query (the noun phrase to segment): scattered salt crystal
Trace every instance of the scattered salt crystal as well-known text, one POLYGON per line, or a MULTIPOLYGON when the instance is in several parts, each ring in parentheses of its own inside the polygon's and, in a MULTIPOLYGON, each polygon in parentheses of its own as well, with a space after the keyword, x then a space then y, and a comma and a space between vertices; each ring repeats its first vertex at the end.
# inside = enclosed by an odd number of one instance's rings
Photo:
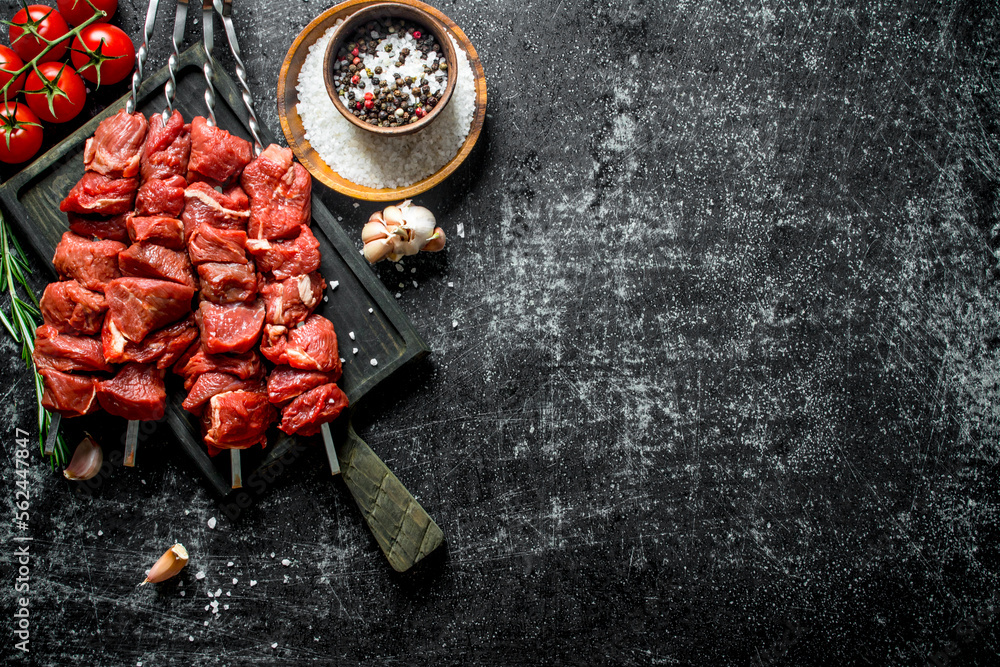
POLYGON ((413 280, 412 283, 415 289, 418 285, 417 281, 413 280))
POLYGON ((185 597, 186 596, 186 592, 184 591, 180 591, 180 595, 181 597, 185 597))
POLYGON ((199 571, 195 576, 196 580, 200 580, 204 579, 206 575, 203 571, 199 571))
POLYGON ((210 591, 207 592, 207 597, 211 598, 214 597, 214 594, 210 591))
POLYGON ((210 529, 214 529, 217 525, 217 521, 215 517, 211 517, 208 521, 207 524, 210 529))
POLYGON ((326 295, 324 295, 323 299, 324 303, 330 302, 329 301, 329 297, 326 295))
POLYGON ((358 352, 359 351, 357 347, 353 347, 355 348, 352 348, 352 353, 356 355, 358 352))
POLYGON ((346 359, 342 358, 339 358, 339 360, 342 364, 345 363, 346 363, 346 359))
POLYGON ((214 609, 218 608, 219 604, 220 603, 216 600, 214 600, 210 603, 210 607, 211 607, 214 609))
POLYGON ((209 620, 208 622, 207 620, 203 622, 204 627, 209 625, 209 620))
POLYGON ((189 635, 189 641, 192 642, 194 641, 194 637, 189 635))
POLYGON ((209 611, 211 609, 210 605, 206 605, 204 609, 205 611, 209 611))
POLYGON ((216 614, 218 614, 219 610, 217 607, 211 610, 211 613, 216 614))
POLYGON ((457 328, 458 326, 458 321, 456 320, 452 320, 452 326, 453 328, 457 328))
POLYGON ((377 366, 378 362, 376 358, 372 358, 369 363, 373 366, 377 366))
MULTIPOLYGON (((277 648, 277 642, 273 642, 271 645, 271 648, 277 648)), ((354 205, 357 206, 357 204, 354 205)))
POLYGON ((352 331, 349 332, 349 338, 352 340, 356 340, 355 333, 352 331))
POLYGON ((103 532, 102 530, 98 530, 97 535, 99 536, 103 536, 103 532))
POLYGON ((291 561, 290 560, 286 558, 287 559, 282 559, 281 564, 286 567, 290 566, 291 565, 291 561))
POLYGON ((226 604, 222 606, 224 610, 229 610, 230 606, 231 605, 226 604))
POLYGON ((458 223, 457 226, 457 232, 459 237, 464 238, 465 236, 464 224, 462 223, 458 223))
POLYGON ((371 315, 373 313, 373 309, 371 308, 369 308, 368 311, 371 315))
POLYGON ((250 586, 252 587, 256 586, 258 582, 255 580, 251 580, 250 582, 250 586))
POLYGON ((271 558, 273 559, 275 556, 275 552, 271 552, 270 555, 271 558))
MULTIPOLYGON (((329 285, 331 291, 336 290, 339 285, 339 281, 332 281, 329 285)), ((363 255, 363 250, 362 253, 363 255)))
POLYGON ((231 597, 231 591, 227 591, 226 594, 227 597, 231 597))
POLYGON ((447 283, 447 287, 452 288, 454 287, 454 283, 450 281, 447 283))
POLYGON ((215 593, 215 597, 218 597, 222 595, 222 589, 220 588, 218 589, 217 589, 215 593))
POLYGON ((237 578, 233 578, 232 581, 233 585, 236 585, 238 583, 238 579, 237 578))
POLYGON ((354 208, 358 208, 359 207, 359 203, 355 202, 354 201, 353 206, 354 208))
POLYGON ((395 269, 399 272, 403 272, 404 268, 403 268, 402 264, 398 263, 395 264, 395 269))
POLYGON ((414 267, 415 268, 411 268, 411 274, 415 274, 416 272, 416 268, 414 267))
POLYGON ((190 514, 190 510, 186 509, 184 511, 185 515, 189 515, 190 514))
POLYGON ((285 584, 289 583, 290 580, 288 576, 286 574, 283 578, 283 583, 285 584))
POLYGON ((228 562, 227 563, 227 567, 232 567, 234 566, 234 562, 230 561, 228 562))
POLYGON ((404 283, 401 282, 397 284, 399 288, 403 288, 405 286, 404 283))
POLYGON ((398 299, 401 297, 401 293, 399 292, 398 291, 395 295, 395 298, 398 299))

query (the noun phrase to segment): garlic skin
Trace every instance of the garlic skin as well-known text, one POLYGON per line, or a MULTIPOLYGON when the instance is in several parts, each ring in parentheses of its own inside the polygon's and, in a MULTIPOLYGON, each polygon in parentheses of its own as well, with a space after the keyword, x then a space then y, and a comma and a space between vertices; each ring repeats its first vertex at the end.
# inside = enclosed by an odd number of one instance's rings
POLYGON ((100 446, 95 442, 91 436, 86 435, 77 446, 69 464, 63 472, 65 478, 72 481, 83 481, 91 479, 98 474, 103 463, 103 452, 100 446))
POLYGON ((365 258, 372 264, 385 259, 395 262, 405 256, 414 255, 422 250, 432 252, 443 249, 445 242, 444 230, 436 226, 436 220, 430 209, 412 204, 412 200, 405 200, 399 204, 386 207, 383 211, 373 213, 362 230, 362 238, 365 258))
POLYGON ((189 555, 185 547, 181 543, 176 543, 166 551, 150 570, 145 579, 140 585, 144 585, 147 583, 158 583, 166 580, 174 576, 180 572, 187 563, 189 559, 189 555))

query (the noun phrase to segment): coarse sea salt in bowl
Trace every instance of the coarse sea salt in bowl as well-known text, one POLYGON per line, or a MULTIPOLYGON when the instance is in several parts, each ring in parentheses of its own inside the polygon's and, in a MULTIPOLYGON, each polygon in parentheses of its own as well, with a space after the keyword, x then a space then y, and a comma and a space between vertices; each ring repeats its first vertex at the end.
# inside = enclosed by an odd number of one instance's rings
POLYGON ((326 50, 323 75, 327 92, 336 109, 354 126, 381 136, 400 136, 420 131, 439 117, 451 98, 457 79, 457 53, 447 29, 432 16, 418 7, 400 3, 387 2, 370 5, 354 13, 338 27, 326 50))

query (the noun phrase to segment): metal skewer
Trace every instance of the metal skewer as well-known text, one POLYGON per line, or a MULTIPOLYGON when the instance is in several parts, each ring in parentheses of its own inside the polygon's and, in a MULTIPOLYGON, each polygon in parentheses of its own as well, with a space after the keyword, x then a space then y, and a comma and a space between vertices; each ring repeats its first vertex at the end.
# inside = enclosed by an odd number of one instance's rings
MULTIPOLYGON (((242 90, 242 98, 248 113, 248 124, 254 143, 253 149, 255 156, 259 156, 263 149, 262 142, 259 135, 260 130, 253 104, 253 100, 247 79, 245 67, 242 60, 234 25, 231 17, 232 11, 232 0, 214 0, 215 9, 222 18, 228 43, 236 65, 236 74, 242 90)), ((341 471, 329 424, 325 423, 321 425, 321 432, 332 475, 338 475, 341 471)))
POLYGON ((215 93, 212 81, 215 64, 212 55, 212 51, 214 47, 213 20, 213 9, 212 0, 203 0, 203 41, 206 54, 206 61, 203 70, 206 86, 204 97, 208 115, 207 121, 210 126, 216 125, 214 108, 215 104, 215 93))
POLYGON ((177 0, 174 27, 172 38, 172 44, 173 50, 168 59, 168 74, 169 78, 165 85, 165 94, 167 106, 162 113, 164 124, 172 113, 176 94, 176 72, 180 46, 184 40, 188 4, 188 0, 177 0))
POLYGON ((263 149, 262 143, 259 135, 260 129, 254 108, 251 92, 248 84, 245 66, 242 60, 234 25, 231 17, 232 9, 232 0, 214 0, 214 7, 221 17, 231 52, 235 61, 237 78, 242 90, 242 99, 247 109, 249 118, 248 124, 254 144, 253 148, 255 156, 259 156, 263 149))
POLYGON ((148 44, 151 39, 157 11, 158 7, 158 0, 149 0, 144 26, 143 42, 138 51, 136 57, 136 69, 133 75, 132 82, 131 94, 126 104, 125 113, 132 114, 135 110, 139 85, 143 77, 143 69, 148 53, 148 44))
POLYGON ((56 443, 58 439, 59 431, 61 424, 62 415, 56 412, 51 414, 49 427, 44 446, 44 455, 49 456, 53 454, 56 443))
MULTIPOLYGON (((203 70, 206 86, 204 97, 208 115, 208 124, 212 126, 216 125, 214 108, 215 104, 215 93, 212 81, 215 64, 212 54, 214 46, 214 12, 212 0, 203 0, 203 41, 206 54, 206 59, 203 70)), ((241 454, 239 449, 230 449, 231 469, 231 488, 236 489, 242 487, 241 454)))
MULTIPOLYGON (((126 113, 133 114, 136 110, 138 90, 143 77, 143 69, 148 53, 148 44, 152 36, 159 0, 149 0, 144 24, 143 41, 136 55, 136 69, 133 75, 131 93, 125 108, 126 113)), ((139 422, 135 420, 130 420, 127 427, 125 447, 124 465, 128 467, 134 466, 138 435, 139 422)))

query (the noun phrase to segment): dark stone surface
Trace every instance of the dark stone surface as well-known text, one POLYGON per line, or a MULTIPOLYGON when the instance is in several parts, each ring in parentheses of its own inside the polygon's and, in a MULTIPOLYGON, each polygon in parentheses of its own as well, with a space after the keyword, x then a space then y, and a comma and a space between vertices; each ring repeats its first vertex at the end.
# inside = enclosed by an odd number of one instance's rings
MULTIPOLYGON (((362 414, 358 429, 443 527, 447 547, 414 573, 391 572, 341 484, 329 479, 319 450, 298 459, 235 519, 228 517, 159 430, 143 446, 136 470, 114 469, 93 494, 82 494, 31 458, 31 654, 21 657, 7 632, 1 650, 12 664, 756 664, 993 665, 997 659, 998 492, 998 288, 987 253, 998 214, 998 7, 996 3, 695 3, 562 0, 555 3, 434 3, 465 29, 482 57, 491 91, 487 131, 468 166, 426 198, 450 236, 446 252, 376 269, 435 351, 428 361, 388 383, 362 414), (144 571, 175 540, 189 547, 193 561, 180 577, 160 587, 135 588, 144 571), (219 588, 219 614, 204 609, 219 588)), ((280 63, 294 36, 326 3, 245 0, 235 14, 263 123, 280 135, 273 98, 280 63)), ((3 337, 4 449, 12 452, 15 426, 34 431, 33 390, 10 339, 3 337)), ((14 610, 15 534, 4 521, 0 598, 14 610)), ((374 208, 327 193, 324 198, 353 235, 374 208)), ((164 3, 149 65, 164 64, 172 4, 164 3)), ((144 7, 132 2, 121 5, 119 23, 136 36, 144 7)), ((14 512, 14 458, 4 459, 4 507, 14 512)), ((121 424, 103 434, 111 458, 121 424)))

